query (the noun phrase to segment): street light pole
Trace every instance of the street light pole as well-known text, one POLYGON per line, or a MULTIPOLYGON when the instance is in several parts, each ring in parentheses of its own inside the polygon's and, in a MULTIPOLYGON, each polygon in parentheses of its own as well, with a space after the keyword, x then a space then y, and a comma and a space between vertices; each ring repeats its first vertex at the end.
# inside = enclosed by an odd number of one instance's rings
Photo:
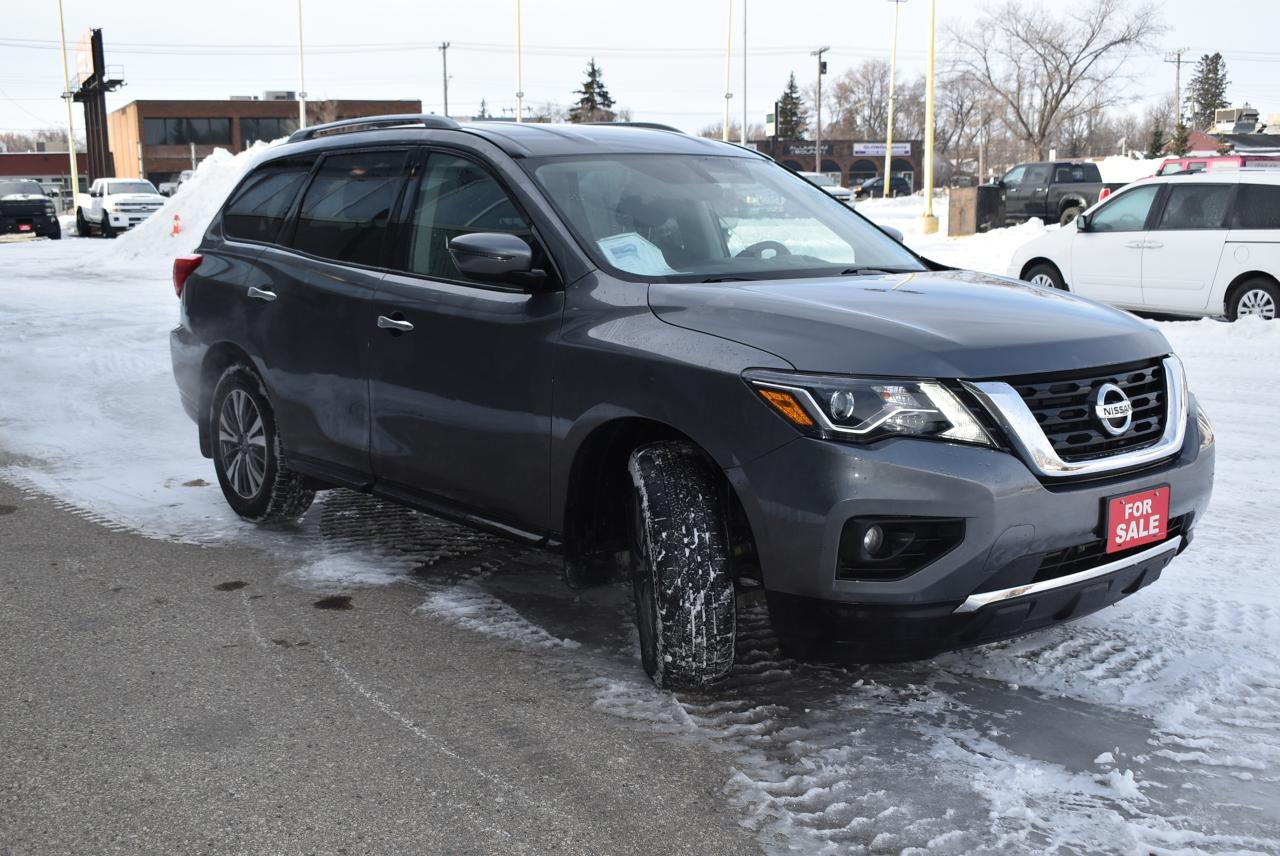
POLYGON ((305 128, 307 124, 306 117, 306 99, 304 66, 303 33, 302 0, 297 1, 298 39, 299 50, 298 54, 299 66, 299 89, 298 93, 299 111, 299 128, 305 128))
POLYGON ((732 14, 734 0, 728 0, 728 18, 725 60, 725 87, 722 126, 722 140, 727 142, 729 138, 729 104, 732 94, 730 90, 731 78, 732 24, 732 14))
POLYGON ((925 116, 924 191, 925 199, 924 212, 922 218, 922 234, 935 234, 938 229, 938 219, 933 213, 935 137, 935 42, 936 20, 936 0, 930 0, 929 41, 927 68, 925 116))
POLYGON ((815 172, 821 173, 821 154, 822 150, 821 138, 822 77, 825 72, 825 63, 822 56, 831 49, 828 45, 810 53, 817 58, 817 69, 818 73, 816 93, 815 142, 815 172))
POLYGON ((65 34, 65 25, 62 0, 58 0, 58 5, 64 79, 64 89, 63 98, 66 104, 67 120, 67 137, 70 166, 70 177, 71 183, 69 197, 69 201, 64 199, 63 213, 69 210, 74 210, 75 204, 75 197, 79 190, 77 154, 74 136, 72 98, 69 80, 69 74, 65 34))
POLYGON ((742 85, 742 126, 740 130, 740 144, 745 147, 748 141, 748 114, 747 91, 747 0, 743 0, 743 28, 742 57, 743 74, 742 85))
POLYGON ((899 29, 899 18, 900 6, 906 0, 889 0, 894 6, 894 21, 891 54, 888 111, 883 181, 883 198, 889 198, 891 187, 891 171, 893 140, 894 116, 896 93, 896 53, 899 29))
POLYGON ((447 68, 447 51, 451 44, 447 41, 442 43, 439 47, 442 57, 443 93, 443 116, 449 117, 448 94, 449 78, 447 68))
POLYGON ((517 123, 523 123, 523 102, 524 96, 522 80, 522 34, 521 11, 521 0, 516 0, 516 48, 517 70, 516 113, 515 118, 517 123))

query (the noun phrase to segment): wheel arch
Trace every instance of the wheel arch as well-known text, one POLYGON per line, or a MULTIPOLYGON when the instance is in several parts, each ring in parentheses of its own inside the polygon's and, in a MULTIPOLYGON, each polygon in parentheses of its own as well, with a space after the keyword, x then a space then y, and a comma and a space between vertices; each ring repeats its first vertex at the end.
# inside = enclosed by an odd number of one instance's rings
POLYGON ((1036 256, 1024 263, 1020 270, 1019 279, 1025 280, 1031 269, 1042 264, 1053 267, 1058 273, 1068 290, 1070 290, 1070 286, 1062 269, 1056 262, 1049 258, 1042 256, 1036 256))
POLYGON ((1246 283, 1254 279, 1262 279, 1270 283, 1277 288, 1280 288, 1280 282, 1275 275, 1259 270, 1250 270, 1237 275, 1227 287, 1224 293, 1222 304, 1222 314, 1229 317, 1229 309, 1236 296, 1246 283))
POLYGON ((214 390, 220 377, 232 365, 243 364, 262 377, 254 361, 244 349, 233 342, 223 341, 213 345, 207 350, 201 363, 199 390, 197 404, 197 421, 201 454, 208 458, 212 458, 212 442, 209 429, 210 411, 214 390))
POLYGON ((1068 209, 1074 207, 1080 207, 1082 210, 1088 207, 1087 203, 1081 196, 1066 196, 1061 199, 1058 206, 1058 210, 1059 218, 1068 209))

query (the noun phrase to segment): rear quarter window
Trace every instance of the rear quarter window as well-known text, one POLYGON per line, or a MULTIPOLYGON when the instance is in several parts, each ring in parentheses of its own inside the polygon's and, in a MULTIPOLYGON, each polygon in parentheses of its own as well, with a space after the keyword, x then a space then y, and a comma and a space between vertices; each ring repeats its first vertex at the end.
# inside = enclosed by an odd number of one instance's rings
POLYGON ((1280 185, 1242 183, 1238 186, 1238 190, 1232 223, 1232 229, 1259 229, 1280 230, 1280 185))
POLYGON ((266 242, 274 241, 287 214, 312 165, 311 160, 275 162, 265 164, 249 176, 228 203, 223 215, 223 229, 226 236, 233 239, 266 242))

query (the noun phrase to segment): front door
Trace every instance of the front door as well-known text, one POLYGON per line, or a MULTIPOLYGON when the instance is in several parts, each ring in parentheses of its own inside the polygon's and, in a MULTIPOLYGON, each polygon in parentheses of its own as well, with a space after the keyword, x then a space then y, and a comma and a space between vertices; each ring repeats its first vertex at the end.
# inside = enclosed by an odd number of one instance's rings
POLYGON ((1026 196, 1030 186, 1025 183, 1027 168, 1024 164, 1015 167, 1005 174, 1001 181, 1003 192, 1006 218, 1012 220, 1021 219, 1024 215, 1026 196))
POLYGON ((533 290, 471 281, 456 268, 446 246, 453 237, 474 232, 504 232, 519 235, 537 246, 528 220, 496 178, 484 166, 454 153, 431 152, 418 164, 405 201, 405 224, 397 263, 404 273, 391 273, 378 285, 371 328, 372 459, 380 489, 425 504, 469 512, 527 533, 550 529, 548 480, 552 395, 552 357, 561 322, 564 293, 552 285, 533 290))
MULTIPOLYGON (((1069 289, 1083 296, 1121 306, 1142 307, 1142 266, 1148 216, 1161 186, 1152 184, 1134 187, 1117 194, 1088 216, 1086 231, 1078 231, 1072 238, 1069 289)), ((1063 228, 1076 228, 1074 223, 1063 228)))
POLYGON ((1198 312, 1207 306, 1226 239, 1231 202, 1236 185, 1226 183, 1180 184, 1169 186, 1162 210, 1153 229, 1147 233, 1143 257, 1143 299, 1147 306, 1175 311, 1198 312))

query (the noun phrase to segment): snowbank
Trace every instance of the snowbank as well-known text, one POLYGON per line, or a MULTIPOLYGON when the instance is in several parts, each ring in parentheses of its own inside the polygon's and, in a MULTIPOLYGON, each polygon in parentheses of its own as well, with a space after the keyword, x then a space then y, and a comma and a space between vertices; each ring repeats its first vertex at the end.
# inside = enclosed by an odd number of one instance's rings
POLYGON ((1163 158, 1154 159, 1140 158, 1112 155, 1097 162, 1104 183, 1127 183, 1152 176, 1163 162, 1163 158))

